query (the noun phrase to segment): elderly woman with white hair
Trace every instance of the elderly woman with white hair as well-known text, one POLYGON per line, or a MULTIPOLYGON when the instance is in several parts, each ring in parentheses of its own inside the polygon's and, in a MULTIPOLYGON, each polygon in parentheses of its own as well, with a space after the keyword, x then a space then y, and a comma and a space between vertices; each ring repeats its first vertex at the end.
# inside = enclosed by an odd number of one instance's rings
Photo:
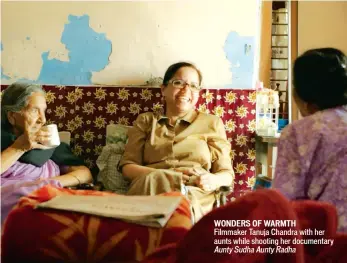
POLYGON ((73 186, 92 181, 92 176, 90 170, 84 165, 82 160, 73 155, 68 145, 64 143, 55 148, 44 147, 45 141, 50 140, 51 135, 49 131, 42 129, 46 122, 45 113, 47 107, 44 90, 38 85, 23 83, 14 83, 2 92, 1 109, 1 202, 2 222, 20 197, 28 194, 34 190, 39 188, 47 184, 51 184, 60 187, 73 186))

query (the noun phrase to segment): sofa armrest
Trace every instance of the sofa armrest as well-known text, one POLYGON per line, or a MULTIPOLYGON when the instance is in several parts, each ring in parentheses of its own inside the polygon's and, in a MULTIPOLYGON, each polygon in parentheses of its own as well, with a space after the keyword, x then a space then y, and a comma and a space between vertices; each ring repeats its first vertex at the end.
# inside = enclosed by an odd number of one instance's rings
POLYGON ((220 196, 220 205, 224 206, 227 202, 227 196, 232 192, 232 188, 229 186, 222 186, 219 188, 220 196))
POLYGON ((227 202, 227 197, 232 191, 232 187, 230 186, 221 186, 220 188, 215 191, 216 200, 214 206, 216 208, 217 208, 226 204, 227 202))

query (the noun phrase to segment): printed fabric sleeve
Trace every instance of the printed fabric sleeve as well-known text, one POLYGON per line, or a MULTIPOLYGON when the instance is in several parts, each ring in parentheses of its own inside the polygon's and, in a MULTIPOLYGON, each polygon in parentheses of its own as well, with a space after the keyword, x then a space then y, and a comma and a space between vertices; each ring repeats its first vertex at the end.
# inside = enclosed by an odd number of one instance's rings
POLYGON ((305 199, 305 177, 302 173, 300 156, 299 151, 299 146, 297 142, 294 126, 289 124, 282 132, 278 144, 278 152, 276 164, 275 169, 275 174, 273 182, 272 187, 278 190, 288 198, 293 200, 298 199, 305 199))
POLYGON ((234 177, 234 173, 231 159, 230 155, 231 147, 230 143, 227 139, 226 133, 223 122, 219 117, 214 124, 215 130, 215 134, 208 139, 208 145, 210 150, 212 163, 211 173, 226 172, 230 172, 230 175, 234 177))

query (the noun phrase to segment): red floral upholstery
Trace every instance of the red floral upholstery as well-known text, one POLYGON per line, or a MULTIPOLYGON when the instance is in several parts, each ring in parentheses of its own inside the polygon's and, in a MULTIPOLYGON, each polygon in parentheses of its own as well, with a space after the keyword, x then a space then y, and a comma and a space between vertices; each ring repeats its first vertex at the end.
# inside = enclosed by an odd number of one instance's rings
MULTIPOLYGON (((132 87, 106 87, 88 86, 84 87, 64 86, 43 86, 47 93, 47 100, 48 104, 47 115, 47 121, 57 123, 60 130, 69 130, 72 135, 72 146, 75 153, 83 158, 89 167, 94 169, 96 160, 105 144, 106 126, 111 123, 131 125, 138 115, 143 112, 162 109, 160 89, 156 88, 132 87)), ((201 111, 217 115, 223 119, 232 148, 231 155, 235 173, 235 192, 231 195, 237 198, 243 191, 252 189, 255 178, 255 110, 256 94, 254 90, 219 90, 211 89, 202 91, 197 107, 201 111)), ((7 87, 2 85, 2 89, 7 87)))
MULTIPOLYGON (((81 190, 71 190, 63 188, 58 188, 48 185, 36 190, 28 196, 21 198, 18 204, 11 212, 4 223, 2 239, 2 262, 38 262, 134 262, 140 261, 153 252, 156 248, 170 244, 179 242, 192 227, 190 209, 187 199, 183 198, 179 206, 175 211, 164 228, 154 228, 128 223, 118 220, 69 211, 47 210, 39 210, 33 209, 37 204, 49 200, 57 195, 86 195, 103 196, 115 194, 105 192, 81 190)), ((162 194, 180 196, 178 192, 162 194)))

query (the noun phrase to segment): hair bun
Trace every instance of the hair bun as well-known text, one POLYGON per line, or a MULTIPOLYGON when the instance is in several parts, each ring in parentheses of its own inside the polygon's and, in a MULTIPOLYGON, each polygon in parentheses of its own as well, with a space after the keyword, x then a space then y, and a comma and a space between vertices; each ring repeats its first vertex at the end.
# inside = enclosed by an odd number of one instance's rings
POLYGON ((294 64, 294 84, 296 92, 300 98, 306 102, 317 105, 321 110, 340 106, 347 104, 347 58, 343 52, 337 49, 331 48, 322 48, 320 49, 315 49, 309 50, 297 58, 294 64))

